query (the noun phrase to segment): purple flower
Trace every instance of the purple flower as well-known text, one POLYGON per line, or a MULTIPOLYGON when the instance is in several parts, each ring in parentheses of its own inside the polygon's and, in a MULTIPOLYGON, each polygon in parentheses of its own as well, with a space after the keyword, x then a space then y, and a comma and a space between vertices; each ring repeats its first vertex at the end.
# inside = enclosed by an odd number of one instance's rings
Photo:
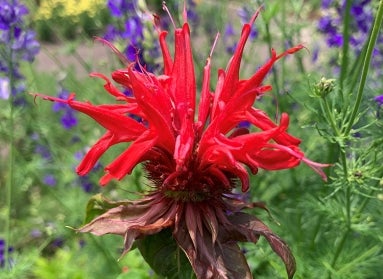
POLYGON ((63 247, 63 246, 65 242, 63 238, 59 237, 55 238, 50 244, 50 246, 53 248, 59 248, 63 247))
MULTIPOLYGON (((318 21, 318 30, 322 33, 326 35, 327 39, 326 40, 329 47, 340 47, 343 45, 342 28, 343 19, 345 15, 346 2, 345 0, 337 1, 322 0, 322 7, 325 13, 325 15, 318 21)), ((350 42, 352 45, 357 56, 358 55, 363 46, 365 41, 368 37, 370 28, 371 28, 373 20, 373 10, 371 0, 353 0, 350 9, 351 16, 350 21, 350 42)))
POLYGON ((17 39, 14 43, 13 45, 13 49, 17 51, 20 51, 21 58, 26 61, 33 62, 34 58, 38 53, 40 49, 40 45, 35 39, 36 32, 32 31, 33 30, 28 30, 26 31, 21 32, 17 39))
POLYGON ((319 54, 319 46, 317 45, 315 45, 312 52, 312 62, 316 62, 318 60, 319 54))
POLYGON ((123 40, 124 39, 129 39, 133 45, 135 45, 139 43, 143 40, 143 27, 140 18, 137 16, 133 16, 135 17, 130 17, 125 23, 125 31, 122 35, 123 40))
POLYGON ((37 238, 42 237, 43 233, 42 234, 41 230, 38 229, 34 229, 30 232, 30 236, 33 238, 37 238))
MULTIPOLYGON (((244 24, 250 21, 250 20, 254 13, 255 12, 251 10, 246 6, 244 6, 238 10, 238 14, 241 20, 241 23, 244 24)), ((250 39, 256 39, 258 35, 258 30, 257 32, 256 28, 252 28, 251 31, 250 35, 250 39)))
POLYGON ((325 16, 321 18, 320 19, 318 23, 318 27, 319 31, 323 32, 324 33, 332 33, 336 32, 336 28, 333 23, 333 19, 329 16, 325 16))
MULTIPOLYGON (((6 243, 4 239, 0 239, 0 268, 4 267, 7 259, 5 257, 6 252, 5 254, 7 248, 6 243)), ((13 247, 10 247, 9 245, 8 250, 9 253, 13 251, 13 247)), ((8 259, 9 262, 11 262, 11 259, 8 259)))
POLYGON ((223 40, 227 53, 232 54, 234 53, 237 46, 236 36, 236 33, 232 24, 233 23, 228 22, 225 26, 224 37, 223 35, 223 40))
POLYGON ((382 106, 383 104, 383 95, 378 95, 380 96, 376 96, 374 99, 379 106, 382 106))
POLYGON ((0 77, 0 99, 8 99, 10 95, 9 80, 7 77, 0 77))
POLYGON ((31 62, 39 51, 40 47, 39 43, 35 39, 35 34, 31 29, 26 28, 23 17, 28 13, 28 9, 16 0, 0 0, 0 73, 2 75, 9 76, 13 75, 14 84, 13 83, 7 87, 13 87, 6 89, 4 79, 1 81, 0 98, 9 98, 11 93, 14 97, 12 101, 15 106, 22 106, 26 105, 23 92, 24 92, 24 86, 22 82, 24 78, 19 71, 20 61, 22 60, 31 62), (10 68, 8 61, 12 61, 10 68))
POLYGON ((132 0, 108 0, 107 5, 112 15, 117 17, 121 17, 125 15, 126 13, 131 12, 135 10, 136 2, 138 1, 132 0))
POLYGON ((131 61, 142 60, 139 58, 142 58, 142 53, 137 47, 130 44, 129 44, 125 50, 125 54, 127 58, 131 61))
POLYGON ((363 7, 361 6, 352 6, 351 9, 351 14, 356 17, 363 16, 363 7))
MULTIPOLYGON (((107 5, 111 13, 115 18, 115 22, 107 27, 105 33, 104 38, 108 41, 112 42, 118 40, 128 41, 127 47, 123 51, 129 60, 134 61, 138 61, 148 72, 156 71, 159 67, 157 62, 155 62, 160 55, 158 44, 144 44, 144 36, 145 20, 150 20, 145 18, 146 16, 137 10, 136 8, 138 4, 136 0, 108 0, 107 5)), ((137 65, 137 70, 139 70, 139 65, 137 65)))
POLYGON ((89 193, 94 189, 94 185, 90 179, 88 175, 84 176, 80 176, 79 179, 81 186, 84 191, 84 192, 89 193))
POLYGON ((199 21, 199 17, 195 9, 196 7, 196 2, 193 0, 188 0, 187 3, 187 8, 188 6, 187 12, 188 22, 190 22, 194 27, 199 21))
POLYGON ((343 42, 343 37, 342 35, 338 33, 335 33, 333 34, 327 38, 327 44, 331 47, 338 47, 342 46, 343 42))
POLYGON ((74 111, 69 109, 67 109, 61 117, 61 122, 62 126, 66 129, 70 129, 77 125, 78 122, 74 111))
MULTIPOLYGON (((24 27, 23 16, 29 13, 25 6, 21 5, 16 1, 10 1, 13 3, 10 3, 6 0, 0 0, 0 44, 12 47, 14 53, 12 59, 15 61, 21 60, 32 61, 34 57, 38 52, 40 48, 39 43, 35 39, 35 32, 24 27)), ((2 57, 1 61, 2 60, 7 61, 8 57, 2 57)), ((1 56, 7 55, 7 53, 1 54, 1 56)))
MULTIPOLYGON (((61 122, 62 126, 66 129, 70 129, 77 125, 78 121, 77 122, 76 112, 72 110, 67 106, 65 104, 57 103, 53 103, 52 108, 53 111, 56 112, 61 113, 61 122)), ((58 94, 59 99, 60 98, 67 98, 69 95, 69 91, 68 91, 63 88, 62 87, 58 94)))
POLYGON ((333 1, 334 0, 322 0, 322 8, 326 9, 329 8, 333 1))
POLYGON ((48 161, 50 161, 52 160, 52 156, 51 153, 47 147, 41 144, 37 144, 34 151, 37 155, 38 154, 44 159, 48 161))
MULTIPOLYGON (((370 32, 374 19, 374 3, 370 0, 355 0, 351 1, 349 22, 348 30, 349 36, 348 42, 344 42, 343 33, 343 24, 346 11, 346 0, 330 1, 326 0, 322 0, 323 17, 319 19, 317 29, 324 34, 326 42, 329 47, 337 48, 342 47, 344 43, 350 45, 350 49, 354 54, 355 56, 359 56, 365 44, 369 37, 370 32)), ((381 33, 378 38, 378 42, 375 47, 373 55, 372 67, 373 67, 377 76, 381 75, 383 67, 383 33, 381 33)))
POLYGON ((10 2, 7 0, 0 0, 0 29, 4 30, 8 30, 14 25, 23 19, 21 17, 28 13, 28 9, 23 5, 17 2, 19 1, 14 0, 10 2))
POLYGON ((49 175, 45 175, 43 179, 43 183, 49 186, 55 186, 57 182, 55 177, 51 174, 47 174, 49 175))
POLYGON ((248 121, 242 121, 238 124, 238 128, 249 129, 250 129, 251 125, 252 124, 248 121))
POLYGON ((84 158, 84 152, 83 151, 79 151, 74 154, 74 158, 79 161, 82 160, 83 156, 84 158))
POLYGON ((106 28, 104 36, 103 36, 105 40, 110 41, 115 41, 120 35, 120 31, 113 25, 108 25, 106 28))

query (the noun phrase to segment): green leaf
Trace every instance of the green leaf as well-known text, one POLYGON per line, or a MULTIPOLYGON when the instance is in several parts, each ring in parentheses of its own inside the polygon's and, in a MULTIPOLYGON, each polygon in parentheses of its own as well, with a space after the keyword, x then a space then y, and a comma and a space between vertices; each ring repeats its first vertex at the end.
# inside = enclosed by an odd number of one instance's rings
POLYGON ((144 238, 136 241, 135 243, 146 261, 157 274, 170 279, 186 279, 195 278, 194 273, 188 260, 184 253, 177 245, 169 229, 166 229, 156 234, 147 236, 144 238))
POLYGON ((84 223, 88 223, 92 221, 92 220, 108 211, 110 209, 117 207, 121 205, 124 205, 128 202, 124 201, 119 201, 117 202, 109 200, 106 198, 101 194, 97 194, 93 196, 92 196, 88 202, 86 208, 86 214, 85 218, 84 223))
POLYGON ((277 0, 275 3, 268 3, 267 8, 264 9, 261 14, 263 19, 267 25, 268 24, 269 24, 272 18, 276 17, 276 16, 279 11, 279 4, 277 0))

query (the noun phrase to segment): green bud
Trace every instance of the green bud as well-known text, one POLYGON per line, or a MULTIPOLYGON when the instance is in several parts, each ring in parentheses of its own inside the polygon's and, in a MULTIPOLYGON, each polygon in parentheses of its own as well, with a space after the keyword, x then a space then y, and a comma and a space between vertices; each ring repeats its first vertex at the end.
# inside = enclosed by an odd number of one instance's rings
POLYGON ((324 98, 330 93, 332 92, 335 86, 335 79, 327 79, 323 77, 322 77, 320 81, 316 84, 315 83, 314 91, 315 95, 319 97, 324 98))

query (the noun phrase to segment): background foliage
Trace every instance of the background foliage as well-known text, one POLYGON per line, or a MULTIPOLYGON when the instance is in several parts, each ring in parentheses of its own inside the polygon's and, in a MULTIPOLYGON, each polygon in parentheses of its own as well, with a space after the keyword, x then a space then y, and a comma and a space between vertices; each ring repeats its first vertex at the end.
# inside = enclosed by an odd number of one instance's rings
MULTIPOLYGON (((269 57, 271 46, 279 52, 298 43, 304 43, 308 50, 282 60, 267 79, 275 89, 256 104, 271 115, 287 112, 291 117, 290 133, 302 139, 302 148, 311 160, 334 164, 327 171, 329 180, 325 183, 305 165, 285 172, 261 172, 252 178, 252 185, 248 198, 253 201, 264 201, 271 212, 271 217, 260 211, 253 211, 290 245, 297 260, 298 269, 295 278, 380 278, 383 255, 383 223, 382 114, 381 62, 382 35, 372 32, 373 22, 382 1, 292 1, 276 0, 266 2, 246 50, 241 75, 247 76, 269 57), (375 34, 378 43, 372 51, 372 62, 363 67, 375 34)), ((36 31, 42 49, 33 62, 14 55, 16 50, 9 52, 3 35, 1 42, 0 105, 0 223, 6 226, 0 226, 0 278, 157 278, 136 249, 118 261, 121 251, 122 240, 112 236, 100 237, 78 234, 68 227, 79 227, 84 222, 86 205, 91 196, 101 192, 113 199, 135 197, 134 192, 146 186, 146 182, 139 168, 128 178, 104 188, 97 186, 104 165, 113 157, 113 151, 107 154, 90 176, 78 178, 74 170, 85 151, 103 131, 89 119, 66 108, 45 102, 34 102, 31 92, 62 96, 75 91, 79 99, 102 103, 109 98, 103 93, 102 82, 82 75, 80 71, 98 71, 108 75, 111 70, 121 66, 116 58, 108 53, 92 62, 80 53, 80 46, 86 45, 91 52, 103 46, 89 43, 92 36, 105 36, 129 57, 132 43, 141 50, 141 59, 154 71, 160 71, 155 34, 149 13, 162 14, 161 3, 138 1, 134 9, 120 9, 120 16, 114 6, 101 0, 63 1, 33 1, 26 1, 29 10, 22 23, 36 31), (77 62, 69 66, 51 52, 52 43, 64 51, 64 59, 74 57, 77 62), (55 67, 45 69, 37 66, 43 53, 50 53, 55 67), (17 73, 5 69, 4 65, 17 66, 17 73), (141 19, 142 25, 133 25, 135 16, 141 19), (15 92, 9 84, 24 88, 15 92)), ((257 1, 222 1, 188 1, 196 65, 200 74, 217 30, 222 35, 213 57, 213 71, 224 66, 230 57, 240 34, 241 26, 261 3, 257 1)), ((282 262, 262 239, 258 246, 247 245, 243 248, 256 278, 286 278, 282 262)), ((174 1, 167 1, 173 15, 181 14, 181 7, 174 1)))

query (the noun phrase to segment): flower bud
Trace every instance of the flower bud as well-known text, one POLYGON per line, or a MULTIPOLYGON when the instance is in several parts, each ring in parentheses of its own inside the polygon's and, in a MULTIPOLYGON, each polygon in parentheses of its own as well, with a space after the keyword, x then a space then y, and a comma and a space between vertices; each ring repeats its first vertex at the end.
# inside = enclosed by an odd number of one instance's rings
POLYGON ((335 86, 335 79, 327 79, 323 77, 322 77, 320 81, 316 84, 315 83, 314 91, 315 95, 319 97, 324 98, 330 93, 332 92, 335 86))

